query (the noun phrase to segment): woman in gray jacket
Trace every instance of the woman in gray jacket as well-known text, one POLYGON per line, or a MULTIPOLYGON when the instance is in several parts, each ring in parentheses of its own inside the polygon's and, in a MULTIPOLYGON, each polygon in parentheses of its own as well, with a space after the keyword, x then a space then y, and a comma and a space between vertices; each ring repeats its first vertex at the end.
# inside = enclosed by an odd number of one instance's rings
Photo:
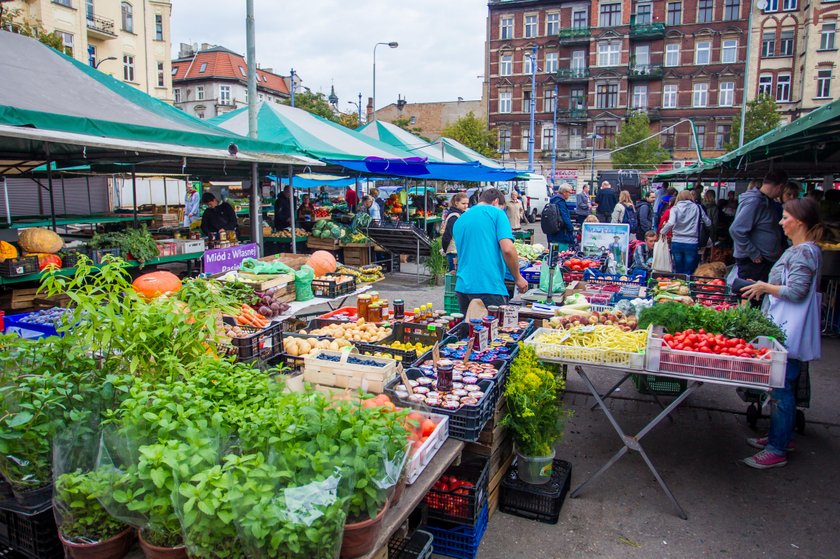
POLYGON ((673 272, 681 274, 693 274, 699 262, 699 239, 701 227, 700 222, 704 223, 706 227, 711 227, 711 221, 700 204, 696 203, 694 193, 689 190, 684 190, 678 194, 676 205, 670 210, 669 219, 662 229, 661 235, 666 235, 672 231, 671 252, 673 260, 673 272))

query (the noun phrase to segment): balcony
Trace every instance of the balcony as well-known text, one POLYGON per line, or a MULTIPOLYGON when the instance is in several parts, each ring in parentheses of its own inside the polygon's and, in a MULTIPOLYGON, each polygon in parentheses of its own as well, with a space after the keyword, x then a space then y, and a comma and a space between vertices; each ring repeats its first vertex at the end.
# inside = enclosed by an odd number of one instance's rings
POLYGON ((590 76, 590 72, 588 68, 560 68, 556 74, 556 80, 563 83, 584 82, 588 81, 590 76))
POLYGON ((115 25, 114 20, 93 15, 89 15, 87 18, 87 23, 88 35, 95 38, 108 40, 116 38, 115 25))
POLYGON ((561 29, 558 34, 558 38, 560 46, 567 46, 583 44, 588 44, 591 36, 591 30, 587 27, 575 28, 561 29))
POLYGON ((662 79, 663 75, 663 67, 659 64, 631 64, 628 67, 628 79, 637 81, 662 79))
POLYGON ((636 22, 636 16, 632 16, 631 19, 629 35, 631 39, 647 40, 651 39, 664 38, 665 34, 665 23, 652 23, 646 18, 641 22, 636 22))
POLYGON ((588 110, 584 108, 577 108, 573 109, 562 109, 558 110, 557 115, 558 122, 565 123, 586 121, 588 117, 588 110))
POLYGON ((660 109, 655 107, 632 107, 626 112, 626 117, 628 120, 632 113, 637 112, 643 112, 647 115, 650 122, 660 121, 662 117, 661 116, 660 109))

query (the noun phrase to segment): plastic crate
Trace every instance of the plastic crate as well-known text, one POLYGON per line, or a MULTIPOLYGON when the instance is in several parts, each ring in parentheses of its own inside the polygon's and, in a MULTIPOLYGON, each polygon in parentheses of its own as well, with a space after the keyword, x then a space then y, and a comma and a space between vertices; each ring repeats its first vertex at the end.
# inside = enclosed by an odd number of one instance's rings
POLYGON ((59 255, 62 259, 62 266, 65 268, 75 268, 82 253, 82 252, 75 250, 59 253, 59 255))
POLYGON ((584 271, 584 280, 590 283, 603 284, 633 285, 641 287, 647 284, 647 277, 646 273, 637 273, 632 275, 628 274, 607 274, 593 268, 590 268, 584 271))
MULTIPOLYGON (((498 359, 486 362, 496 368, 497 372, 496 376, 491 379, 485 379, 493 382, 493 392, 492 396, 491 407, 495 409, 495 404, 502 395, 507 377, 509 361, 498 359)), ((417 361, 413 366, 421 369, 428 377, 436 378, 433 367, 429 362, 432 358, 428 355, 417 361)), ((515 356, 519 350, 513 354, 515 356)))
MULTIPOLYGON (((281 349, 281 352, 276 356, 282 364, 284 364, 288 367, 295 369, 301 369, 304 364, 304 356, 295 356, 285 353, 285 349, 281 349)), ((322 336, 303 335, 295 333, 289 333, 287 332, 282 334, 283 339, 288 338, 297 338, 309 340, 316 339, 329 339, 322 336)))
POLYGON ((419 357, 427 353, 432 346, 439 341, 439 336, 418 325, 414 325, 406 323, 398 323, 393 326, 393 334, 375 343, 359 343, 355 344, 360 353, 371 355, 376 354, 382 354, 386 356, 390 356, 396 360, 409 364, 415 363, 419 357), (397 341, 414 344, 419 343, 430 348, 419 353, 416 349, 405 350, 389 347, 389 344, 397 341))
POLYGON ((6 545, 23 557, 34 559, 61 559, 65 557, 63 547, 59 539, 55 518, 51 507, 46 510, 31 516, 6 510, 0 510, 0 544, 6 545))
MULTIPOLYGON (((321 315, 315 318, 341 322, 355 322, 358 320, 357 311, 357 307, 343 307, 321 315)), ((404 320, 409 321, 413 319, 413 311, 406 311, 404 320)), ((378 323, 385 322, 387 321, 374 321, 378 323)))
MULTIPOLYGON (((594 364, 609 367, 618 367, 642 371, 645 367, 645 351, 637 353, 605 349, 568 346, 557 343, 550 343, 539 341, 540 337, 546 334, 556 334, 555 330, 543 328, 538 328, 524 343, 533 347, 538 357, 544 359, 558 360, 566 362, 594 364)), ((651 327, 648 327, 648 343, 651 337, 651 327)))
POLYGON ((426 440, 419 448, 412 450, 405 466, 405 470, 407 485, 413 484, 428 465, 439 449, 445 442, 449 435, 449 418, 445 415, 423 412, 419 412, 425 417, 429 418, 437 425, 434 431, 428 436, 426 440))
POLYGON ((474 455, 470 455, 463 457, 459 465, 449 467, 443 476, 456 476, 459 480, 473 483, 473 488, 457 488, 450 491, 443 491, 431 487, 423 499, 428 508, 428 518, 440 521, 457 524, 475 525, 488 498, 489 460, 485 457, 474 455))
MULTIPOLYGON (((54 325, 50 324, 39 324, 24 322, 23 319, 35 313, 21 313, 23 314, 9 315, 5 316, 5 328, 11 328, 13 327, 40 333, 46 336, 55 336, 59 335, 54 325)), ((67 314, 72 317, 72 313, 67 314)))
POLYGON ((396 536, 392 537, 388 544, 388 559, 426 559, 432 556, 434 537, 429 532, 421 530, 416 530, 409 538, 403 538, 396 536))
POLYGON ((118 257, 121 255, 121 249, 118 247, 114 247, 112 248, 104 248, 96 249, 88 248, 87 253, 91 260, 94 265, 98 265, 102 264, 105 256, 109 254, 118 257))
POLYGON ((635 374, 631 376, 634 385, 640 394, 651 395, 677 396, 686 390, 687 386, 687 381, 683 379, 674 379, 666 377, 660 377, 653 375, 635 374))
POLYGON ((457 279, 457 275, 453 272, 448 272, 444 277, 444 285, 445 289, 444 294, 455 294, 455 290, 457 279))
MULTIPOLYGON (((437 406, 429 406, 424 403, 413 402, 407 398, 400 398, 396 392, 396 386, 403 381, 398 377, 386 384, 384 391, 395 404, 402 407, 408 407, 422 411, 430 411, 434 413, 447 416, 449 420, 449 437, 468 442, 476 442, 479 438, 481 432, 492 415, 492 407, 494 383, 488 380, 480 380, 477 384, 485 394, 476 405, 465 405, 456 410, 450 410, 437 406)), ((410 380, 414 380, 425 375, 420 369, 412 368, 404 372, 410 380)))
POLYGON ((563 271, 563 277, 564 283, 568 284, 575 281, 582 281, 584 277, 583 272, 579 271, 563 271))
POLYGON ((255 331, 247 337, 241 338, 232 338, 230 344, 234 350, 238 361, 248 362, 257 360, 261 361, 265 361, 281 353, 282 351, 282 327, 280 322, 273 322, 263 329, 255 331))
POLYGON ((502 481, 499 496, 499 511, 517 516, 551 524, 556 524, 570 486, 572 465, 565 461, 556 458, 553 462, 551 479, 543 485, 533 485, 522 481, 518 478, 515 461, 510 467, 502 481))
POLYGON ((425 528, 434 537, 434 553, 458 559, 475 559, 482 539, 486 531, 489 515, 489 506, 485 504, 474 526, 467 526, 443 523, 427 524, 425 528))
POLYGON ((39 272, 38 258, 33 256, 26 256, 14 259, 7 259, 0 263, 0 277, 5 277, 10 278, 39 272))
POLYGON ((444 309, 447 314, 456 313, 460 313, 460 306, 457 295, 452 295, 446 294, 444 297, 444 309))
MULTIPOLYGON (((524 328, 519 328, 517 332, 509 333, 514 339, 514 342, 506 342, 506 345, 511 348, 518 345, 519 342, 527 338, 534 331, 535 322, 532 318, 528 320, 521 320, 520 323, 528 323, 524 328)), ((467 339, 469 335, 469 322, 463 321, 448 331, 448 336, 453 336, 459 340, 467 339)), ((490 339, 491 343, 494 341, 490 339)))
POLYGON ((539 284, 540 282, 541 266, 530 266, 519 270, 520 273, 525 280, 530 284, 539 284))
POLYGON ((335 279, 329 279, 333 276, 338 276, 339 274, 329 274, 312 280, 312 289, 314 297, 326 298, 330 299, 355 292, 356 290, 356 282, 355 278, 338 284, 335 279))

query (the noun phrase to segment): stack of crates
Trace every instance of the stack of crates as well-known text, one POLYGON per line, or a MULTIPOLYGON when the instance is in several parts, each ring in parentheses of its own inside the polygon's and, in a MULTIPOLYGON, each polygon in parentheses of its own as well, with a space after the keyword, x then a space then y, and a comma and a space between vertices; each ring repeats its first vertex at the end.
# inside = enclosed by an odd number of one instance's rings
POLYGON ((454 272, 450 272, 445 275, 444 311, 448 314, 460 312, 457 296, 455 292, 456 276, 454 272))

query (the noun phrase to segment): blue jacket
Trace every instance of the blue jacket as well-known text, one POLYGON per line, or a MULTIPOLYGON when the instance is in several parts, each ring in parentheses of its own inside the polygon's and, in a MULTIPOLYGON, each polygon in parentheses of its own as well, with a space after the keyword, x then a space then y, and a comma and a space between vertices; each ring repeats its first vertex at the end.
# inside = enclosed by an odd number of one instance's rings
POLYGON ((563 243, 570 244, 575 241, 574 228, 570 217, 570 213, 566 201, 562 196, 556 195, 551 197, 550 202, 558 207, 561 221, 566 225, 558 232, 547 236, 548 243, 563 243))

